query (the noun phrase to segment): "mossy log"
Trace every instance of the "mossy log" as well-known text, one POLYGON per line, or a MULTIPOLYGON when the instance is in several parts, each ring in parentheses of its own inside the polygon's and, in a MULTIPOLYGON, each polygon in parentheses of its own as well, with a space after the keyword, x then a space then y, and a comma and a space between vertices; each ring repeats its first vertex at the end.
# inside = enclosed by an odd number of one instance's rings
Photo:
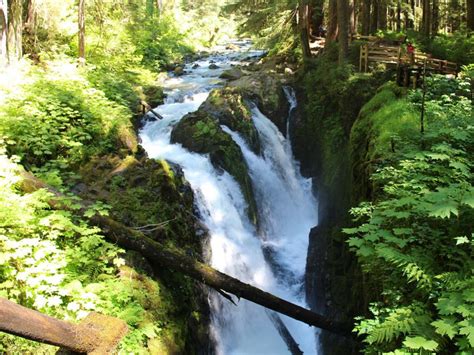
POLYGON ((124 321, 119 319, 95 313, 90 313, 80 324, 74 324, 51 317, 34 310, 29 309, 0 297, 0 331, 19 336, 28 339, 60 347, 76 353, 101 354, 113 353, 118 344, 128 331, 128 327, 124 321))
MULTIPOLYGON (((88 219, 91 223, 101 228, 107 239, 125 249, 137 251, 153 262, 157 262, 163 266, 180 272, 221 292, 223 291, 233 294, 239 298, 244 298, 250 301, 308 324, 335 333, 348 335, 351 331, 351 325, 337 322, 308 310, 225 274, 188 256, 181 251, 164 245, 149 238, 145 235, 107 217, 96 214, 88 219)), ((47 189, 57 198, 50 201, 51 208, 67 208, 61 205, 60 198, 61 194, 41 181, 30 173, 24 171, 22 189, 27 192, 31 192, 41 188, 47 189)))

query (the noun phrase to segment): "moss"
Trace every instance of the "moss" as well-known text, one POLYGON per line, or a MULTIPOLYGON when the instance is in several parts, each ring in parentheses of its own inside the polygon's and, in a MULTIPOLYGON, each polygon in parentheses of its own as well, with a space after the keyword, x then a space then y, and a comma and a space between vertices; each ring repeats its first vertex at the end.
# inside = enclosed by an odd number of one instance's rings
POLYGON ((221 124, 226 126, 242 135, 251 149, 258 154, 260 150, 260 144, 257 131, 253 125, 251 111, 240 89, 232 88, 216 89, 210 93, 209 97, 201 107, 200 110, 205 112, 221 124))
MULTIPOLYGON (((147 235, 165 244, 192 254, 198 258, 202 254, 201 241, 195 236, 193 211, 193 195, 180 170, 165 161, 157 161, 144 158, 139 160, 132 155, 122 159, 117 156, 104 156, 95 158, 81 169, 82 179, 86 186, 79 187, 82 197, 95 200, 102 200, 111 206, 111 217, 131 227, 140 228, 147 235)), ((153 326, 159 328, 158 335, 151 337, 148 345, 150 353, 159 348, 162 354, 196 353, 198 348, 207 340, 206 306, 201 288, 192 280, 177 273, 151 266, 146 260, 137 253, 127 252, 125 257, 128 266, 122 267, 121 276, 131 282, 140 303, 146 311, 140 318, 139 328, 153 326), (201 312, 202 316, 200 321, 190 321, 197 312, 201 312)))
POLYGON ((412 142, 410 138, 416 136, 419 129, 419 116, 403 96, 403 92, 393 83, 388 83, 380 88, 378 92, 362 109, 352 129, 350 139, 350 145, 354 186, 352 194, 354 203, 357 203, 364 199, 371 198, 373 192, 377 187, 373 186, 368 179, 382 161, 389 159, 395 159, 403 150, 419 143, 412 142), (400 141, 404 142, 402 147, 400 141))

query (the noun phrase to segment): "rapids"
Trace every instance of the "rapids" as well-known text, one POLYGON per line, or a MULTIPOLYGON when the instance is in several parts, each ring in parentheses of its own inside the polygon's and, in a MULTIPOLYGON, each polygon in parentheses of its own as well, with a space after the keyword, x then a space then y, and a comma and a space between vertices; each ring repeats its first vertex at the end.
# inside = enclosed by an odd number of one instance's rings
MULTIPOLYGON (((262 153, 258 156, 251 151, 240 136, 226 127, 222 127, 240 147, 248 167, 258 208, 260 225, 258 231, 245 214, 246 204, 238 184, 229 174, 215 170, 207 156, 189 152, 180 145, 170 143, 170 137, 173 126, 185 115, 196 110, 206 99, 212 89, 223 85, 223 80, 218 78, 221 73, 244 58, 260 56, 263 52, 251 50, 249 41, 234 42, 242 51, 226 51, 223 46, 216 55, 185 65, 186 74, 180 77, 171 76, 163 83, 167 97, 164 104, 154 110, 163 116, 163 120, 148 122, 140 132, 142 143, 150 158, 165 159, 180 166, 193 190, 200 221, 207 227, 210 236, 211 264, 214 268, 290 301, 305 306, 304 291, 304 276, 310 228, 317 224, 317 203, 313 196, 311 182, 300 175, 299 168, 292 155, 290 142, 278 130, 276 126, 255 107, 252 108, 252 117, 262 145, 262 153), (216 64, 219 69, 209 69, 209 64, 216 64)), ((217 354, 259 355, 268 354, 289 354, 288 348, 265 309, 242 299, 235 306, 215 292, 211 292, 209 301, 211 309, 211 333, 217 354)), ((291 334, 305 354, 317 354, 318 350, 316 329, 282 315, 281 318, 291 334)), ((286 136, 288 139, 291 114, 297 103, 293 90, 286 86, 285 91, 290 103, 286 136)))

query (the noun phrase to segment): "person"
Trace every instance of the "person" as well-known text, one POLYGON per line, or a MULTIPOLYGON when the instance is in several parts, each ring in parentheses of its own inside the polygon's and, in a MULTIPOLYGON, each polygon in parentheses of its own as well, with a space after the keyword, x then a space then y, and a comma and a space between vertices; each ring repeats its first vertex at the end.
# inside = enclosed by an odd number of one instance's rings
POLYGON ((407 52, 410 62, 411 65, 414 65, 415 59, 415 48, 411 42, 408 42, 407 47, 407 52))

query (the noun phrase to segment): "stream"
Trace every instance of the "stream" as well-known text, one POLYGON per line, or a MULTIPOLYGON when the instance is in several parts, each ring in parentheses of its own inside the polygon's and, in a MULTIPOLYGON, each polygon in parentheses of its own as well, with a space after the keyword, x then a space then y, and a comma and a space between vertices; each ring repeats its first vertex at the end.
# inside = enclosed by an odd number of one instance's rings
MULTIPOLYGON (((210 231, 211 265, 218 270, 307 308, 304 289, 304 278, 309 230, 317 224, 317 202, 313 196, 311 182, 300 175, 298 165, 293 156, 290 143, 277 128, 256 106, 252 107, 252 117, 262 145, 262 152, 258 156, 249 148, 241 136, 227 127, 221 126, 240 147, 247 164, 257 203, 260 225, 258 231, 248 219, 245 200, 239 186, 232 176, 213 167, 208 156, 190 152, 178 144, 170 144, 170 136, 174 125, 185 115, 198 109, 208 96, 211 90, 224 85, 224 80, 218 78, 220 74, 245 59, 262 56, 262 51, 252 50, 250 41, 232 41, 241 51, 226 50, 224 45, 216 49, 216 54, 186 65, 184 75, 177 78, 170 74, 163 84, 167 97, 164 104, 155 109, 164 119, 146 123, 140 133, 142 144, 150 158, 165 159, 180 166, 195 195, 195 202, 200 221, 210 231), (210 64, 218 65, 218 69, 209 69, 210 64)), ((215 347, 215 353, 225 355, 273 355, 290 353, 281 330, 281 325, 288 331, 305 354, 318 354, 317 329, 282 315, 278 315, 243 299, 237 301, 237 307, 216 292, 211 292, 209 298, 211 313, 211 334, 215 347)), ((293 89, 285 86, 285 92, 290 104, 287 126, 297 104, 293 89)), ((285 136, 290 137, 288 127, 285 136)))

